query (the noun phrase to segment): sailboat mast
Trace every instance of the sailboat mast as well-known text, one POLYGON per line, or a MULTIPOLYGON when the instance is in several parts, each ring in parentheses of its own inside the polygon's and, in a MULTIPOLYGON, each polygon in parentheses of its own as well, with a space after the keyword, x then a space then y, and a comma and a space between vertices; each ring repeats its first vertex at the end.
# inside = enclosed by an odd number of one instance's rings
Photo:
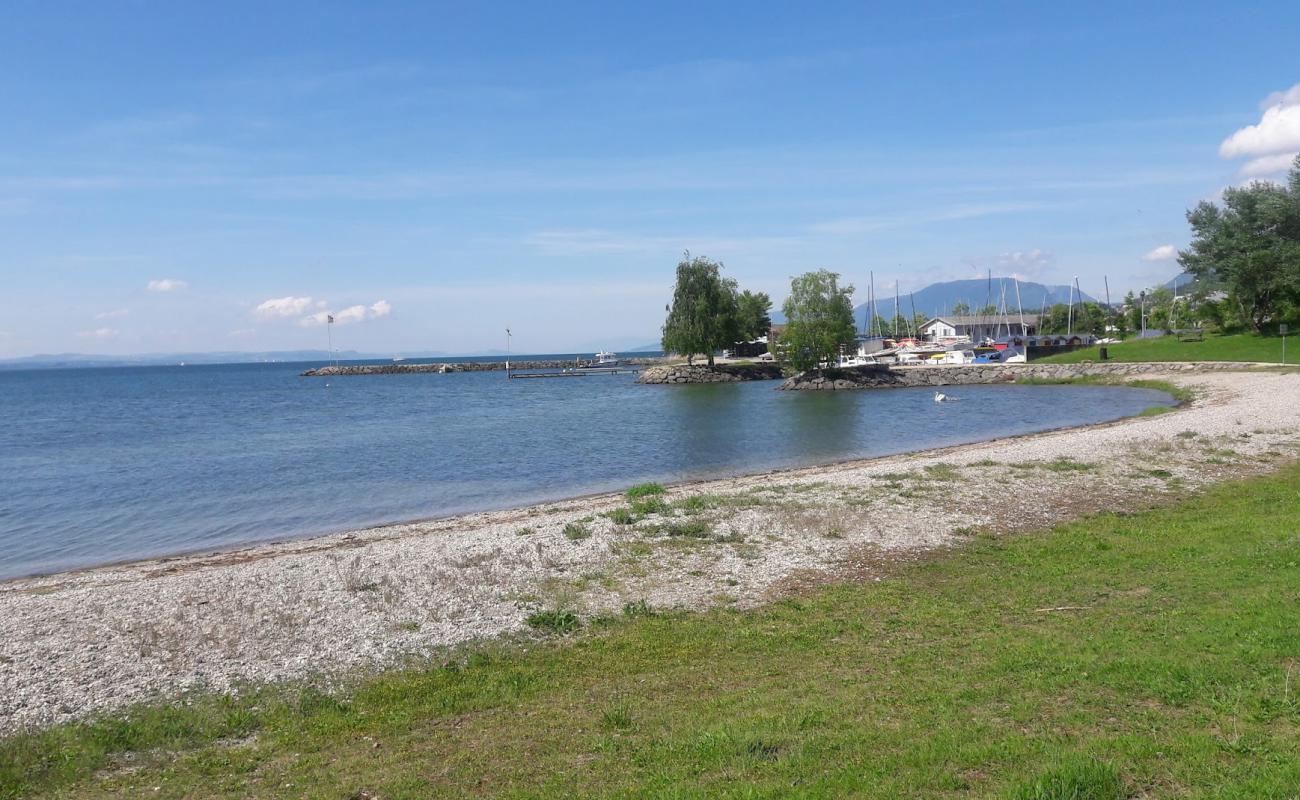
POLYGON ((1000 324, 1005 326, 1008 338, 1011 336, 1010 325, 1007 315, 1006 298, 1005 283, 1004 279, 1000 279, 1000 293, 1001 297, 1000 304, 1000 324))
POLYGON ((1074 286, 1072 283, 1069 287, 1069 292, 1068 296, 1069 302, 1069 306, 1067 312, 1067 337, 1072 335, 1073 314, 1074 296, 1074 286))
MULTIPOLYGON (((1113 327, 1114 323, 1114 316, 1109 293, 1108 280, 1108 276, 1103 276, 1107 310, 1107 327, 1113 327)), ((1103 332, 1108 334, 1108 330, 1103 332)))
POLYGON ((867 338, 873 338, 875 325, 874 314, 874 271, 870 272, 868 296, 866 312, 867 320, 867 338))
POLYGON ((1081 315, 1085 308, 1082 298, 1082 294, 1077 274, 1074 278, 1074 284, 1075 296, 1080 307, 1081 315))
POLYGON ((1170 312, 1169 327, 1172 329, 1176 327, 1175 323, 1178 294, 1178 276, 1176 276, 1173 281, 1173 300, 1171 306, 1170 312))
POLYGON ((895 312, 893 324, 894 333, 894 337, 897 342, 898 339, 898 323, 900 314, 899 307, 899 291, 898 282, 896 279, 895 296, 895 312))
POLYGON ((911 310, 911 318, 912 334, 914 338, 919 338, 919 330, 917 327, 915 302, 914 301, 914 293, 909 293, 909 297, 911 310))
POLYGON ((1020 319, 1020 325, 1022 329, 1022 337, 1027 337, 1027 332, 1024 320, 1024 315, 1020 292, 1018 283, 1018 279, 1013 278, 1013 282, 1017 301, 1018 311, 1020 319))
MULTIPOLYGON (((870 301, 871 327, 874 335, 876 330, 878 313, 876 298, 876 294, 874 288, 874 270, 870 274, 870 301)), ((883 339, 883 331, 879 331, 880 334, 883 339)))

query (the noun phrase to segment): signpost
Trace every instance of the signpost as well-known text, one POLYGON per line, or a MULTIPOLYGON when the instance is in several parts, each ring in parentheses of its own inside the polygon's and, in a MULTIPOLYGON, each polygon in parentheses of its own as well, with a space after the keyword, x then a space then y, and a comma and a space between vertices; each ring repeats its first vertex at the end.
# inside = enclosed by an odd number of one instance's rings
POLYGON ((1286 336, 1288 332, 1288 325, 1282 322, 1279 326, 1279 333, 1282 338, 1282 363, 1286 364, 1286 336))

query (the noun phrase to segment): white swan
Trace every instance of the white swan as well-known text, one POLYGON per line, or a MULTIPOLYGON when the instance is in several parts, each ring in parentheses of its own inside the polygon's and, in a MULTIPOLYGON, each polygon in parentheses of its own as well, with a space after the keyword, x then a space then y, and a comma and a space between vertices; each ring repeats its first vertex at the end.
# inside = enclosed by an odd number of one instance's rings
POLYGON ((934 395, 934 402, 938 403, 943 402, 949 398, 946 394, 936 391, 934 395))

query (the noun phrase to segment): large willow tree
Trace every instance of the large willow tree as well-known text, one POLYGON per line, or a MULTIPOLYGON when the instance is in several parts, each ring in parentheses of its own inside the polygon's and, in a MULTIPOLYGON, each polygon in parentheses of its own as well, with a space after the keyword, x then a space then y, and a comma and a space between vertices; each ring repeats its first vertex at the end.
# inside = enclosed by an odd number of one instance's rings
POLYGON ((736 282, 721 275, 722 265, 703 257, 691 258, 689 252, 678 265, 672 302, 667 308, 667 315, 662 331, 662 346, 664 351, 685 355, 690 364, 696 354, 705 354, 711 367, 714 362, 714 352, 734 344, 740 337, 738 316, 738 299, 736 282))
POLYGON ((1179 263, 1199 279, 1223 280, 1244 321, 1258 331, 1300 306, 1300 156, 1290 170, 1288 185, 1257 181, 1245 187, 1224 189, 1221 206, 1204 200, 1187 214, 1194 235, 1190 247, 1179 254, 1179 263))
POLYGON ((856 336, 852 302, 853 286, 838 286, 839 274, 823 269, 792 278, 791 292, 783 307, 787 322, 780 341, 782 358, 798 370, 805 371, 820 367, 823 363, 833 361, 842 346, 852 345, 856 336))

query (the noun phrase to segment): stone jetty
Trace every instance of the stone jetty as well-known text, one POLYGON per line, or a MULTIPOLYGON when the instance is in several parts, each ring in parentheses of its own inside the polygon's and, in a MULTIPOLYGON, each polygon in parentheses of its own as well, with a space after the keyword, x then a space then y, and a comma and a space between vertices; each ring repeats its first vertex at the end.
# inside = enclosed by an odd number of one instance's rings
MULTIPOLYGON (((388 364, 360 364, 329 366, 311 369, 301 373, 302 377, 317 377, 427 373, 475 372, 484 371, 504 371, 506 365, 504 361, 475 362, 409 363, 400 362, 388 364)), ((511 370, 560 370, 575 367, 574 360, 559 359, 555 360, 511 360, 510 365, 511 370)), ((657 357, 632 357, 621 359, 621 365, 643 366, 657 364, 662 360, 657 357)))
POLYGON ((788 379, 777 388, 781 390, 822 391, 1006 383, 1027 379, 1059 380, 1092 375, 1122 378, 1150 373, 1156 370, 1163 372, 1195 372, 1251 369, 1273 365, 1245 362, 1192 362, 1136 363, 1106 362, 1070 364, 980 364, 944 366, 906 366, 876 365, 801 373, 788 379))
POLYGON ((687 384, 718 383, 763 380, 776 380, 784 377, 778 364, 717 364, 711 367, 704 365, 681 365, 651 367, 643 372, 636 382, 644 384, 687 384))

